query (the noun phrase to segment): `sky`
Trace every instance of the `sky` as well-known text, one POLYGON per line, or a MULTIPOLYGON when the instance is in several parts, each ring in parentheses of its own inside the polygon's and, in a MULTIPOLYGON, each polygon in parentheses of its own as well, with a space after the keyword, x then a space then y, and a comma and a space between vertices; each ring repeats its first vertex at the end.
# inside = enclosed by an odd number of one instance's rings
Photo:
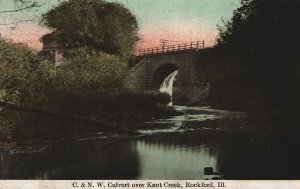
MULTIPOLYGON (((229 20, 233 14, 233 10, 238 7, 240 0, 106 0, 110 2, 117 2, 122 4, 132 12, 137 18, 139 25, 139 34, 140 40, 137 45, 136 49, 160 46, 160 39, 166 39, 171 44, 201 40, 205 41, 206 46, 211 46, 215 44, 215 40, 218 34, 217 24, 222 25, 222 20, 229 20)), ((47 28, 38 24, 42 14, 53 7, 57 6, 61 0, 37 0, 42 6, 38 8, 11 13, 1 13, 1 11, 16 9, 14 0, 0 0, 0 31, 2 38, 16 42, 26 44, 33 49, 40 50, 42 45, 39 39, 43 35, 52 31, 47 28), (11 24, 23 20, 34 20, 32 21, 11 24)))

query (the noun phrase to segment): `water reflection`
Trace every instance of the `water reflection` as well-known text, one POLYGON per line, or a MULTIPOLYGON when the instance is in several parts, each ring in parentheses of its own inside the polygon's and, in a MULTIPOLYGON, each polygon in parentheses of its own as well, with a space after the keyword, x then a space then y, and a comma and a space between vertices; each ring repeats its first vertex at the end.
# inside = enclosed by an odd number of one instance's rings
POLYGON ((299 179, 298 171, 300 167, 299 160, 299 139, 295 137, 291 140, 283 140, 277 137, 256 136, 252 134, 244 133, 245 134, 225 132, 188 131, 183 133, 169 133, 154 135, 136 139, 110 139, 95 141, 77 141, 63 142, 36 153, 26 153, 26 151, 0 151, 0 175, 1 179, 201 179, 210 178, 203 174, 204 167, 212 167, 223 174, 225 179, 299 179))
POLYGON ((218 159, 218 167, 223 173, 225 179, 236 179, 243 180, 247 179, 256 180, 260 179, 275 180, 280 179, 278 180, 298 179, 300 178, 299 173, 300 167, 299 158, 300 160, 299 146, 300 142, 298 136, 256 136, 245 134, 240 134, 229 138, 220 145, 220 147, 225 150, 221 150, 218 159))
POLYGON ((186 134, 169 134, 140 139, 134 139, 102 141, 77 141, 60 143, 42 152, 34 153, 26 153, 26 151, 15 152, 5 151, 0 151, 1 163, 1 167, 0 174, 2 179, 184 179, 199 179, 204 178, 203 169, 206 166, 216 167, 217 158, 215 154, 216 152, 206 144, 201 141, 196 142, 190 138, 186 138, 186 134))
POLYGON ((216 160, 217 160, 215 152, 211 151, 209 147, 200 142, 195 144, 189 142, 184 140, 180 134, 175 134, 177 135, 173 135, 172 140, 165 139, 164 140, 165 136, 160 136, 164 138, 157 138, 154 140, 145 140, 137 141, 137 151, 140 158, 140 174, 139 179, 183 179, 202 179, 206 177, 203 174, 203 169, 208 166, 216 168, 216 160))
POLYGON ((119 179, 136 178, 139 174, 138 169, 139 165, 139 161, 137 156, 136 147, 127 142, 113 141, 105 141, 87 141, 81 142, 77 141, 61 143, 43 152, 37 153, 18 153, 12 154, 6 151, 0 151, 1 160, 1 169, 0 174, 2 179, 119 179))
MULTIPOLYGON (((300 179, 298 172, 300 168, 300 157, 299 148, 300 140, 296 133, 292 136, 277 136, 267 135, 237 130, 241 127, 237 124, 236 130, 228 130, 221 120, 215 127, 205 125, 202 129, 177 131, 184 123, 190 128, 202 124, 192 119, 175 120, 180 117, 157 122, 144 123, 144 131, 151 130, 152 134, 137 138, 123 138, 64 141, 45 148, 29 146, 7 150, 0 150, 0 179, 108 179, 200 179, 211 178, 204 175, 204 167, 211 167, 222 174, 224 179, 300 179)), ((209 110, 211 114, 224 117, 243 117, 244 115, 240 113, 209 110)), ((203 109, 191 109, 187 111, 195 111, 188 115, 200 115, 203 109)), ((211 119, 207 115, 205 119, 211 119)))

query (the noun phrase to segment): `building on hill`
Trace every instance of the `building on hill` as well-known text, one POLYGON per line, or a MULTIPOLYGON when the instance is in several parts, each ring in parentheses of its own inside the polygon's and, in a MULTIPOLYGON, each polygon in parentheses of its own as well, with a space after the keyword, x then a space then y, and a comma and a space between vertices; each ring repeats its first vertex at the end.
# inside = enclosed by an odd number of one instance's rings
POLYGON ((47 59, 51 61, 57 66, 63 65, 67 63, 69 58, 69 54, 65 45, 65 42, 61 39, 58 37, 57 32, 53 32, 42 36, 41 40, 43 44, 43 46, 42 50, 39 54, 42 59, 47 59))

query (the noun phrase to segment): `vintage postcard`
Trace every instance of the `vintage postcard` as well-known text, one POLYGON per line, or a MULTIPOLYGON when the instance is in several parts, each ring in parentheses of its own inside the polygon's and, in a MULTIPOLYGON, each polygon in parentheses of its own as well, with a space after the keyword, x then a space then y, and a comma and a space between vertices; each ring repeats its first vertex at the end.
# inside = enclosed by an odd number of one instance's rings
POLYGON ((299 188, 300 184, 299 125, 300 44, 299 35, 300 31, 299 0, 0 0, 0 189, 33 188, 228 188, 299 188))

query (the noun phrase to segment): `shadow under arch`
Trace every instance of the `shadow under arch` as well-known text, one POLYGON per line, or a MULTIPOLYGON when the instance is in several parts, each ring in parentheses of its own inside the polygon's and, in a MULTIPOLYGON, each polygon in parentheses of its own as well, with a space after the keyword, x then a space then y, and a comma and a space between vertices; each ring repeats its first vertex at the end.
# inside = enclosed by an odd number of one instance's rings
POLYGON ((174 64, 169 63, 161 65, 158 69, 157 68, 153 75, 152 79, 151 88, 155 90, 158 90, 166 77, 173 72, 180 69, 179 68, 179 67, 174 64))

